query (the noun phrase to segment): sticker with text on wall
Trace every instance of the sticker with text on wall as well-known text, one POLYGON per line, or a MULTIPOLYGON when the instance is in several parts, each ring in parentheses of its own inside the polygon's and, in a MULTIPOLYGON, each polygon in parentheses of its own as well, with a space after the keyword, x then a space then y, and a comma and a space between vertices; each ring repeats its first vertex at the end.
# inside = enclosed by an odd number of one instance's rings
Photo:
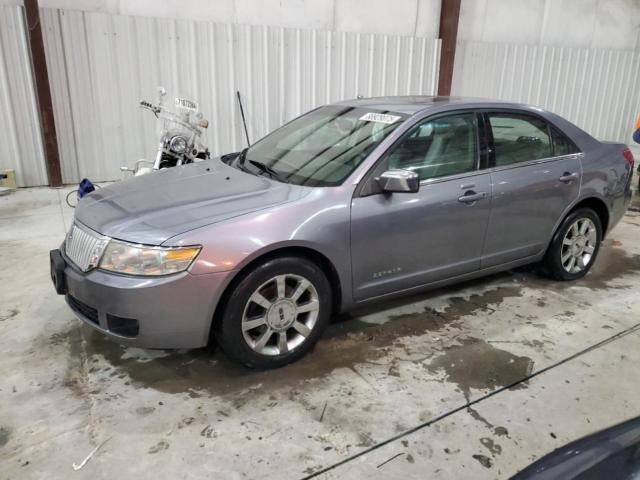
POLYGON ((197 111, 198 109, 198 103, 189 99, 176 97, 175 100, 175 106, 178 108, 191 111, 197 111))
POLYGON ((360 117, 359 120, 364 121, 379 122, 377 123, 391 124, 401 119, 401 117, 399 116, 380 113, 369 112, 360 117))

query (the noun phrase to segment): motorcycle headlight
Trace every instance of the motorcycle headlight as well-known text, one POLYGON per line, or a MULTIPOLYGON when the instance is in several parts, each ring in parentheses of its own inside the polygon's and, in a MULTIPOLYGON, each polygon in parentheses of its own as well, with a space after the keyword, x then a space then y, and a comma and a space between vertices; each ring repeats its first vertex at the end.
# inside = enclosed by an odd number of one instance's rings
POLYGON ((169 146, 170 150, 178 154, 182 154, 186 152, 188 145, 187 139, 185 137, 177 135, 170 139, 169 146))
POLYGON ((129 244, 121 241, 111 240, 106 248, 99 265, 101 269, 118 273, 146 276, 161 276, 181 272, 188 268, 201 250, 201 246, 187 247, 154 247, 129 244))

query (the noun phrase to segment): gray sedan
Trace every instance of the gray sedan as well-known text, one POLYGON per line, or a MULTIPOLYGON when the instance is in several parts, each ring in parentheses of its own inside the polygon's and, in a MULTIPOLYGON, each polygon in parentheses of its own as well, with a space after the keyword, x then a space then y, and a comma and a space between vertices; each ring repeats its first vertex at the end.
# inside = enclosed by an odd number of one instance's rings
POLYGON ((288 123, 240 153, 127 180, 95 191, 78 203, 73 224, 60 250, 50 252, 53 284, 79 319, 123 344, 152 348, 199 348, 215 340, 230 357, 251 367, 276 368, 301 357, 318 341, 332 314, 378 300, 537 262, 551 279, 572 281, 586 274, 596 259, 602 239, 621 218, 631 197, 633 158, 626 145, 598 141, 563 118, 535 107, 490 101, 439 97, 397 97, 354 100, 320 107, 288 123))

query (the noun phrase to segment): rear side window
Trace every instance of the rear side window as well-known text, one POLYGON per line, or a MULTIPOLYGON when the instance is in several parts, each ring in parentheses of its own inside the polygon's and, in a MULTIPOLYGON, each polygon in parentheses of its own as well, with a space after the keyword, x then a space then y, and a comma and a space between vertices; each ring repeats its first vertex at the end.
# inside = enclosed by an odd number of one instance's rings
POLYGON ((553 148, 554 156, 559 156, 572 154, 574 153, 578 153, 578 150, 574 143, 570 140, 563 134, 555 128, 551 127, 551 133, 553 144, 553 148))
POLYGON ((495 166, 505 166, 540 159, 553 157, 552 144, 546 122, 528 115, 505 113, 489 113, 488 116, 493 135, 495 151, 495 166))

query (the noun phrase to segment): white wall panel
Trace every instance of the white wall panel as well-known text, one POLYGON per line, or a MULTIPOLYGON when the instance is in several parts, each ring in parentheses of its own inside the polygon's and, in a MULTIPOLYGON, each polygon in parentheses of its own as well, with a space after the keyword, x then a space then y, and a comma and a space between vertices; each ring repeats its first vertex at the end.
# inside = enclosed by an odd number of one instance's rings
POLYGON ((18 186, 30 186, 47 184, 47 179, 37 105, 32 77, 30 56, 25 31, 25 26, 22 6, 0 6, 0 170, 15 169, 18 186))
POLYGON ((84 176, 98 181, 122 178, 119 165, 132 165, 138 158, 151 158, 156 144, 155 119, 152 114, 136 107, 140 98, 156 101, 155 87, 161 84, 167 88, 169 103, 176 94, 197 99, 210 124, 204 141, 216 155, 241 149, 245 142, 235 91, 241 92, 247 117, 250 139, 254 141, 304 111, 335 100, 365 96, 420 94, 435 94, 440 41, 425 38, 215 23, 204 21, 162 19, 50 9, 42 9, 42 17, 65 182, 76 182, 84 176))
MULTIPOLYGON (((38 0, 41 8, 48 8, 117 14, 159 17, 173 19, 182 19, 256 25, 264 25, 293 28, 328 30, 369 33, 425 36, 431 38, 437 38, 439 23, 440 0, 240 0, 38 0)), ((23 0, 0 0, 0 4, 21 4, 23 0)))
POLYGON ((519 43, 549 45, 553 46, 616 49, 634 49, 640 47, 640 3, 636 0, 462 0, 458 32, 458 40, 503 43, 519 43))
POLYGON ((553 47, 549 46, 458 41, 451 94, 505 100, 541 106, 570 120, 600 140, 618 141, 630 143, 636 117, 640 111, 640 51, 553 47))

